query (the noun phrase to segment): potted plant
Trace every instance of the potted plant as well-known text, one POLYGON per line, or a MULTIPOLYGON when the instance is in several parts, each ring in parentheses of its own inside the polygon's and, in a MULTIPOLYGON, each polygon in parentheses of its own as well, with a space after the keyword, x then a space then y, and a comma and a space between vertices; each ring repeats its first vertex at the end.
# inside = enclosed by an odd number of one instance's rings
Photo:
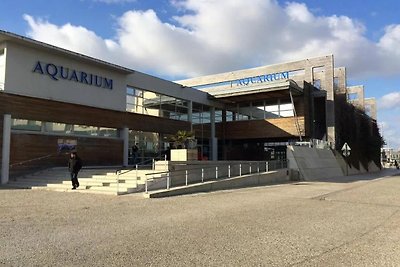
POLYGON ((171 160, 174 161, 180 161, 197 160, 197 147, 196 149, 197 144, 196 140, 194 137, 194 133, 190 131, 180 130, 173 136, 172 136, 170 141, 173 143, 173 149, 171 149, 171 160))

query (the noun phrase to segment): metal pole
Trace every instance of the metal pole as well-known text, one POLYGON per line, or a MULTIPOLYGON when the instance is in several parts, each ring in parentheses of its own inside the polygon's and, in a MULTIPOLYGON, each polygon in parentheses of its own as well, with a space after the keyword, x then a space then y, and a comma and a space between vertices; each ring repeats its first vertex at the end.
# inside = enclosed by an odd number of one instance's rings
POLYGON ((217 180, 218 178, 218 167, 217 165, 215 170, 216 178, 217 180))
POLYGON ((269 170, 269 164, 267 160, 266 162, 266 172, 270 171, 269 170))
POLYGON ((170 175, 168 171, 167 173, 167 190, 171 189, 170 188, 170 175))
POLYGON ((146 178, 145 183, 145 193, 148 193, 148 181, 146 178))
POLYGON ((117 196, 119 193, 119 179, 120 171, 118 171, 117 174, 117 196))
POLYGON ((232 177, 231 176, 231 167, 232 166, 228 165, 228 178, 232 177))
POLYGON ((260 173, 260 164, 261 163, 257 162, 257 173, 260 173))
POLYGON ((240 162, 239 167, 239 176, 243 175, 242 174, 242 165, 240 162))
POLYGON ((201 171, 201 181, 204 182, 204 168, 202 168, 201 171))
POLYGON ((185 170, 185 181, 187 187, 188 184, 188 170, 185 170))
POLYGON ((153 157, 152 162, 152 170, 155 170, 155 160, 153 157))
POLYGON ((249 164, 249 172, 251 175, 252 171, 252 167, 250 162, 249 164))
POLYGON ((138 165, 136 163, 136 180, 138 176, 138 165))

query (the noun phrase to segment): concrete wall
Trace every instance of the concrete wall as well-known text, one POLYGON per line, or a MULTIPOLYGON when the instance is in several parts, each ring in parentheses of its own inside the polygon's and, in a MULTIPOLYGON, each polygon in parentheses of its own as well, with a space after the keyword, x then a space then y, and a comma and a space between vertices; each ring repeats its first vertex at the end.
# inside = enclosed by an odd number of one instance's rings
POLYGON ((190 194, 202 192, 208 192, 212 191, 233 189, 266 185, 271 184, 289 182, 289 176, 287 175, 287 171, 288 170, 284 169, 267 173, 248 175, 217 181, 207 182, 202 184, 198 184, 186 187, 176 188, 159 192, 151 192, 144 196, 151 198, 156 198, 173 196, 186 194, 190 194))
MULTIPOLYGON (((86 105, 90 106, 122 111, 126 110, 126 73, 122 73, 107 67, 103 67, 99 64, 90 64, 59 53, 50 53, 52 52, 32 48, 11 42, 7 42, 6 66, 5 81, 6 79, 5 91, 10 93, 66 102, 86 105), (78 80, 81 80, 80 72, 96 75, 103 78, 112 79, 112 89, 105 88, 80 82, 77 82, 72 79, 66 79, 60 78, 58 74, 54 80, 46 71, 46 64, 50 63, 57 67, 64 66, 65 74, 68 67, 70 75, 72 70, 76 70, 78 74, 78 80), (40 71, 33 72, 38 61, 40 61, 44 74, 40 74, 40 71)), ((49 70, 53 73, 55 72, 53 65, 49 70)))
POLYGON ((5 58, 6 60, 5 54, 5 50, 4 46, 0 45, 0 90, 2 90, 4 89, 5 75, 5 58))
POLYGON ((358 168, 354 167, 356 166, 350 165, 348 165, 341 154, 337 153, 336 158, 338 163, 342 170, 345 176, 346 175, 354 175, 366 173, 371 172, 376 172, 381 170, 373 161, 369 162, 368 166, 368 170, 365 169, 361 163, 361 161, 358 165, 358 168), (347 165, 347 169, 346 166, 346 165, 347 165))
POLYGON ((369 114, 371 118, 377 120, 377 106, 376 99, 374 98, 365 98, 364 101, 365 109, 368 110, 369 110, 369 114))
POLYGON ((355 106, 363 110, 364 110, 365 106, 364 99, 364 86, 362 85, 356 85, 358 86, 353 86, 347 87, 346 91, 347 95, 347 99, 349 103, 351 103, 355 106), (349 95, 351 94, 352 95, 356 95, 358 96, 354 99, 349 99, 349 95))
POLYGON ((300 173, 300 179, 307 180, 315 180, 334 177, 343 176, 344 174, 332 151, 329 149, 319 149, 306 147, 296 146, 288 146, 287 151, 287 157, 289 161, 289 168, 300 173))

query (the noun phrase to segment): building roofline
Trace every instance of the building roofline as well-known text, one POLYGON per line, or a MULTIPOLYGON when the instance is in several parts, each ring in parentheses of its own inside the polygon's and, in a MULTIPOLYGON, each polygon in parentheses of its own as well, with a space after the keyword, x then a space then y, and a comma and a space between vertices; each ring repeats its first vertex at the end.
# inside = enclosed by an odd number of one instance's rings
POLYGON ((107 67, 127 74, 135 72, 134 70, 115 64, 98 59, 76 52, 62 48, 43 42, 35 40, 31 38, 16 34, 8 31, 0 30, 0 42, 2 41, 6 42, 7 41, 14 41, 18 43, 24 44, 28 44, 31 46, 54 51, 63 54, 77 58, 82 59, 88 62, 93 63, 107 67))

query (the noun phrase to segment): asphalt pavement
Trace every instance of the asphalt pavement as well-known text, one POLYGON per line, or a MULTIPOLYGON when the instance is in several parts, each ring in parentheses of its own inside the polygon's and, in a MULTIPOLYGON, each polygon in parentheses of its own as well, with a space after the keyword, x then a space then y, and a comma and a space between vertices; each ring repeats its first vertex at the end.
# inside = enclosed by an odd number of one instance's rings
POLYGON ((139 194, 120 196, 109 196, 68 192, 56 192, 0 188, 0 265, 7 266, 400 266, 400 172, 392 169, 378 173, 337 178, 321 181, 303 182, 190 195, 160 199, 145 199, 139 194))

